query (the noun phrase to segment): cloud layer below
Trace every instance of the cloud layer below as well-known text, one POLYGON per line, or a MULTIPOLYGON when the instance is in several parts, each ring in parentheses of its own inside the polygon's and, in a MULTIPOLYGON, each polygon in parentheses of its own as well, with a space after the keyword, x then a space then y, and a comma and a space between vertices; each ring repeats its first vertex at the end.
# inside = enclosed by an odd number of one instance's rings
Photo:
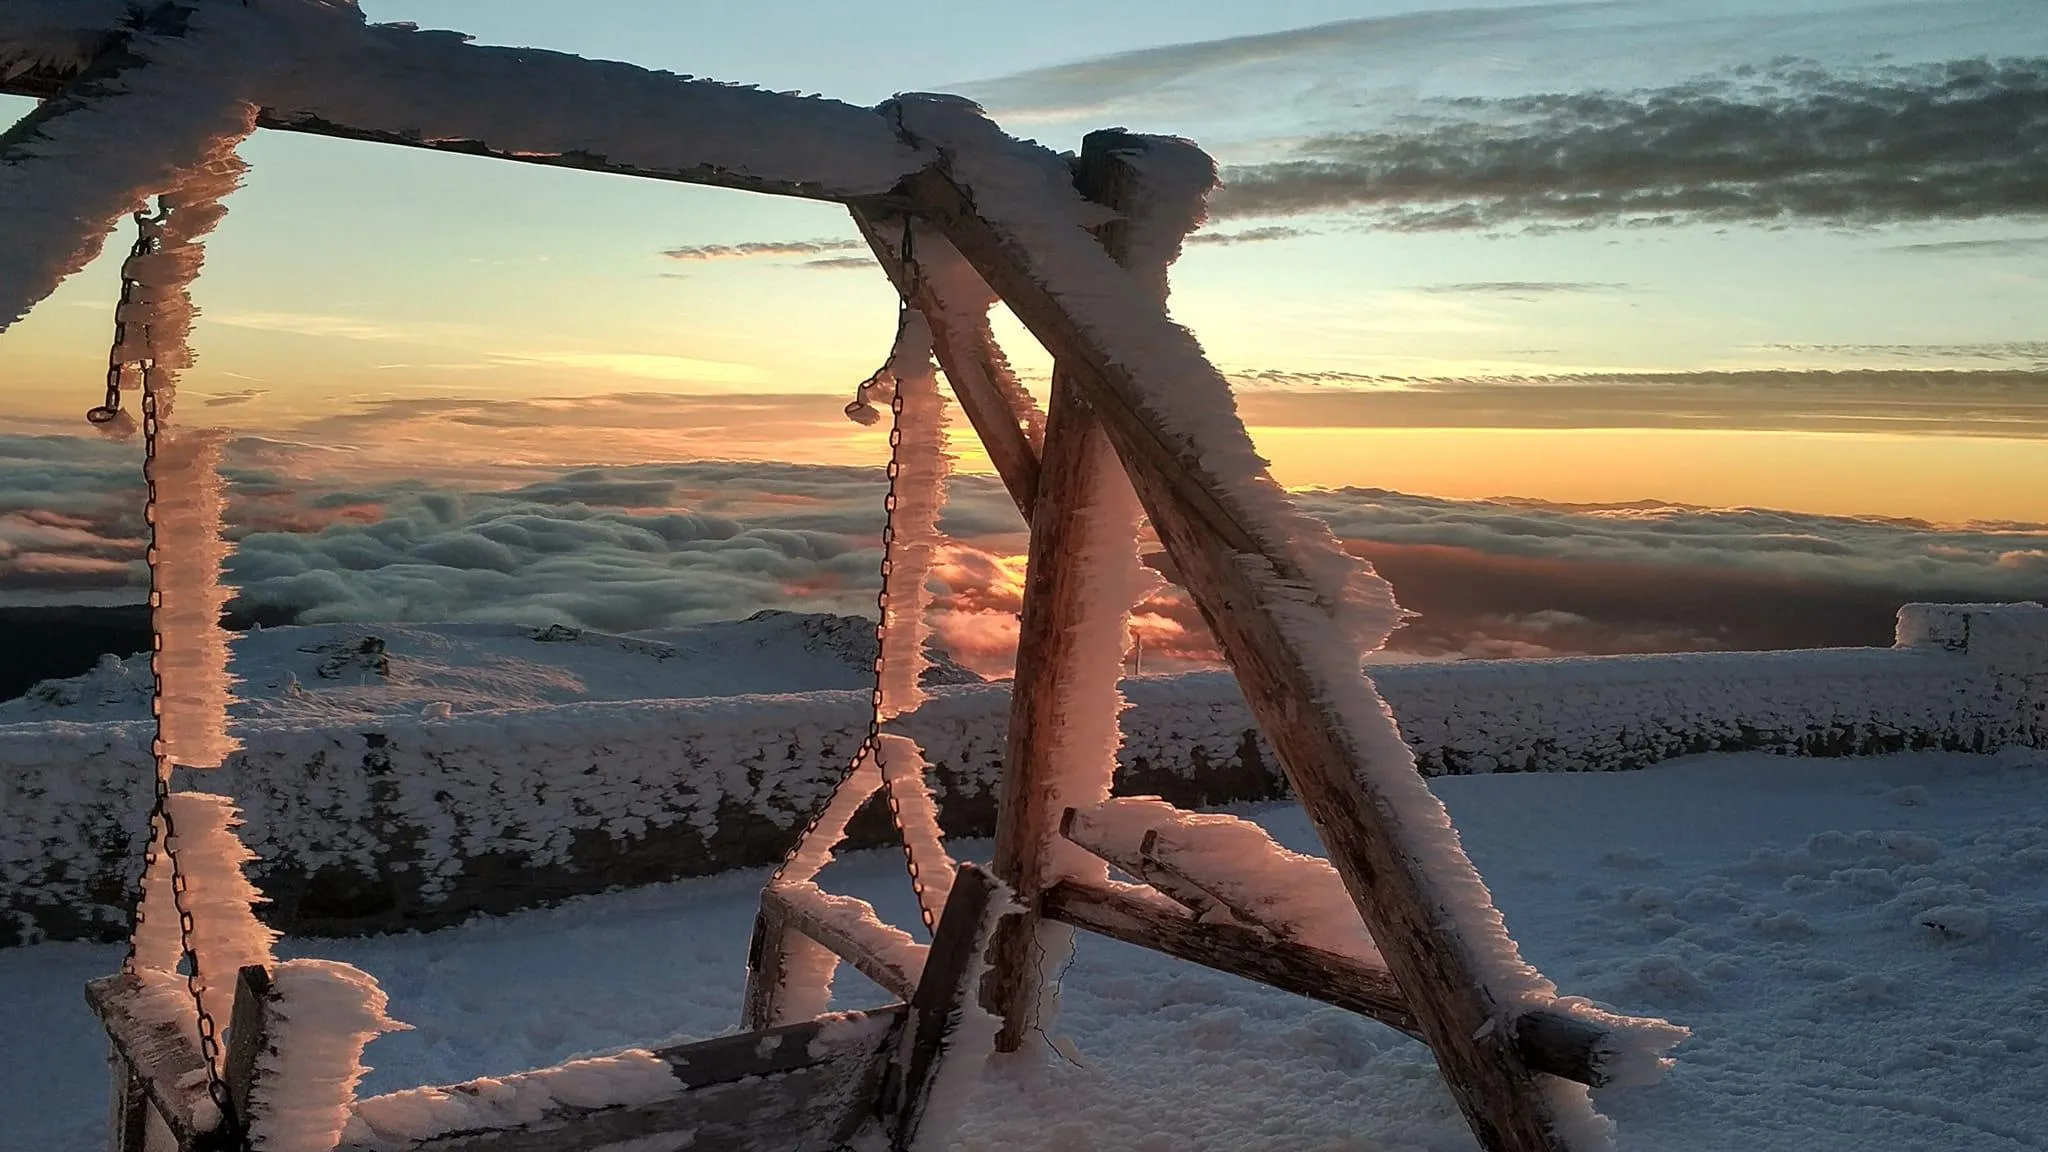
MULTIPOLYGON (((455 480, 310 481, 302 447, 243 439, 231 450, 237 610, 273 621, 496 621, 628 631, 747 616, 763 608, 867 612, 876 580, 882 484, 877 470, 762 463, 704 463, 504 472, 455 480)), ((1897 604, 1914 599, 2019 599, 2048 597, 2048 525, 2012 524, 1938 528, 1915 522, 1662 505, 1565 506, 1531 501, 1452 501, 1363 488, 1304 493, 1303 504, 1385 572, 1417 619, 1395 636, 1394 649, 1413 658, 1884 643, 1897 604)), ((0 437, 0 601, 141 597, 139 497, 125 453, 89 441, 0 437)), ((993 479, 958 476, 944 527, 952 538, 933 574, 938 638, 966 665, 1002 675, 1013 653, 1023 577, 1023 527, 993 479)), ((1213 649, 1191 604, 1171 588, 1143 604, 1134 627, 1153 670, 1213 659, 1213 649)))

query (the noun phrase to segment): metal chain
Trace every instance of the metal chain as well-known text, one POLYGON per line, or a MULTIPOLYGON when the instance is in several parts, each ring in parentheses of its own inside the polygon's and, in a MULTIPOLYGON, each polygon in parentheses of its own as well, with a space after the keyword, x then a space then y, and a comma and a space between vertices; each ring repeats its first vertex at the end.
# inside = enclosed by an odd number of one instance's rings
POLYGON ((124 263, 119 297, 115 314, 113 343, 110 349, 104 401, 102 405, 88 410, 85 419, 96 425, 106 425, 118 420, 122 410, 121 386, 129 363, 123 355, 127 334, 126 308, 131 302, 138 283, 129 273, 132 263, 154 251, 155 240, 149 229, 163 219, 161 214, 154 220, 144 213, 138 212, 133 215, 138 228, 138 236, 129 253, 128 262, 124 263))
MULTIPOLYGON (((888 584, 894 571, 896 538, 895 517, 899 501, 897 487, 901 472, 903 398, 900 387, 891 394, 892 427, 888 439, 890 454, 886 469, 885 522, 882 531, 881 586, 877 594, 876 653, 872 666, 875 681, 870 696, 870 707, 866 733, 822 803, 815 810, 770 877, 771 886, 781 879, 856 771, 863 756, 874 756, 880 770, 880 738, 884 703, 881 684, 891 601, 888 584)), ((920 271, 915 259, 911 219, 905 216, 900 250, 904 281, 896 339, 892 344, 891 359, 908 324, 920 271)), ((934 930, 934 917, 924 904, 925 888, 904 829, 898 800, 884 776, 883 789, 893 823, 900 835, 913 891, 927 934, 934 930)), ((858 399, 848 407, 849 415, 865 403, 868 392, 890 368, 887 362, 857 387, 858 399)))
MULTIPOLYGON (((105 404, 88 412, 88 420, 96 424, 110 423, 120 414, 120 385, 127 368, 133 363, 140 376, 146 498, 144 512, 148 535, 146 561, 150 576, 149 604, 152 612, 151 678, 152 753, 155 781, 151 847, 146 850, 123 971, 134 974, 149 873, 158 858, 154 830, 161 825, 163 858, 169 862, 172 904, 178 918, 180 957, 195 1012, 201 1054, 205 1063, 208 1095, 220 1114, 222 1123, 238 1129, 240 1148, 249 1148, 250 1133, 236 1121, 232 1097, 222 1073, 222 1054, 220 1032, 201 995, 203 980, 193 941, 195 922, 187 903, 188 880, 178 861, 175 828, 170 806, 171 761, 164 737, 163 692, 164 635, 161 622, 163 600, 159 526, 158 452, 161 429, 159 406, 161 381, 147 322, 142 323, 139 360, 124 360, 128 323, 117 308, 105 404)), ((133 262, 156 250, 156 232, 168 215, 160 200, 156 217, 135 213, 139 236, 122 271, 120 305, 128 305, 138 284, 133 274, 133 262)))

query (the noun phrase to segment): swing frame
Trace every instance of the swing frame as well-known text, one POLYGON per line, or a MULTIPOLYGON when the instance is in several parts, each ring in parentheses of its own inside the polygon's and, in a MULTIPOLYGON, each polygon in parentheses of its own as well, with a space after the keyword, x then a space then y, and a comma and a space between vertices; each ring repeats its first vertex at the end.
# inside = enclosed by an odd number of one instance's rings
MULTIPOLYGON (((638 111, 689 125, 715 96, 698 82, 621 65, 470 45, 406 27, 369 26, 357 42, 337 45, 330 71, 293 75, 285 97, 258 110, 261 127, 843 203, 901 295, 933 321, 937 361, 1031 532, 1031 552, 993 871, 1025 907, 998 932, 981 998, 1005 1022, 997 1046, 1014 1050, 1030 1025, 1037 992, 1030 948, 1040 918, 1084 928, 1376 1016, 1422 1038, 1481 1145, 1491 1152, 1569 1152, 1541 1082, 1552 1075, 1598 1084, 1607 1034, 1556 1013, 1530 1012, 1504 1026, 1467 944, 1431 900, 1426 858, 1373 782, 1374 766, 1331 701, 1336 682, 1285 627, 1276 589, 1307 584, 1293 558, 1268 545, 1227 499, 1228 483, 1149 411, 1137 375, 1060 302, 1067 274, 1005 230, 951 172, 943 150, 904 140, 888 158, 902 173, 886 191, 752 170, 709 154, 695 162, 659 162, 562 146, 559 124, 528 141, 518 128, 552 89, 504 87, 511 108, 487 135, 429 137, 384 114, 356 117, 339 93, 342 72, 375 52, 405 68, 452 77, 576 76, 594 92, 627 80, 643 98, 638 111), (1205 924, 1152 877, 1165 902, 1127 888, 1044 883, 1043 856, 1070 820, 1046 801, 1059 658, 1080 583, 1068 539, 1084 497, 1081 462, 1100 439, 1114 448, 1180 582, 1201 611, 1365 925, 1384 953, 1384 968, 1342 963, 1252 925, 1205 924), (973 331, 944 331, 948 303, 931 280, 909 274, 889 236, 905 219, 958 253, 1052 355, 1057 367, 1042 447, 995 381, 1002 354, 985 322, 973 331)), ((145 63, 124 52, 127 28, 76 28, 77 59, 51 59, 46 45, 10 46, 0 16, 0 91, 43 98, 42 108, 0 137, 0 164, 30 158, 21 148, 50 120, 121 99, 110 79, 145 63)), ((1132 159, 1191 144, 1115 131, 1089 135, 1074 170, 1080 193, 1127 219, 1145 207, 1132 201, 1132 159)), ((771 899, 751 949, 750 1023, 771 1016, 778 985, 768 975, 790 932, 803 933, 867 970, 862 944, 831 936, 771 899)), ((794 125, 866 131, 860 109, 792 96, 782 98, 794 125)), ((1095 231, 1108 255, 1132 273, 1132 293, 1163 280, 1163 268, 1135 268, 1121 221, 1095 231)), ((1155 292, 1144 332, 1169 341, 1180 339, 1155 292)), ((216 0, 129 0, 138 19, 216 0)), ((129 1067, 161 1090, 148 1054, 135 1045, 129 1067)), ((506 1133, 469 1147, 524 1147, 506 1133)), ((603 116, 603 100, 561 115, 603 116)), ((929 963, 912 1001, 936 974, 929 963)), ((407 91, 432 105, 433 90, 407 91)))

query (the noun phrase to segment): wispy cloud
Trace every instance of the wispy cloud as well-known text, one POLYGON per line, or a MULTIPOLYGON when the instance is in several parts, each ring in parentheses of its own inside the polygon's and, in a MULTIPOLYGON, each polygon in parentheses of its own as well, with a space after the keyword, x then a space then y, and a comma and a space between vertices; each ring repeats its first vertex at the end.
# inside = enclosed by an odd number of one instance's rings
POLYGON ((664 250, 663 255, 674 260, 690 262, 763 259, 827 255, 833 253, 865 251, 867 246, 859 241, 829 238, 791 241, 752 241, 732 244, 685 246, 664 250))
POLYGON ((2000 258, 2033 256, 2048 251, 2048 237, 2015 237, 1954 241, 1914 243, 1889 246, 1888 251, 1918 255, 2000 258))
POLYGON ((661 354, 633 352, 595 352, 535 350, 492 354, 492 359, 506 364, 545 365, 580 370, 605 372, 640 379, 722 385, 767 384, 770 378, 767 371, 755 365, 661 354))
POLYGON ((1227 169, 1214 208, 1218 217, 1249 217, 1357 211, 1381 227, 1404 230, 1558 228, 1698 222, 1816 222, 1850 225, 2048 215, 2048 59, 1974 60, 1848 73, 1797 61, 1709 76, 1662 88, 1435 101, 1432 122, 1396 129, 1324 134, 1301 144, 1293 158, 1227 169))
POLYGON ((1228 246, 1255 243, 1264 243, 1317 235, 1315 230, 1285 225, 1271 225, 1238 230, 1231 232, 1198 232, 1188 237, 1184 243, 1192 245, 1228 246))
POLYGON ((2048 439, 2048 371, 1927 371, 1869 369, 1842 371, 1708 371, 1684 373, 1627 373, 1439 378, 1267 370, 1238 373, 1240 410, 1248 424, 1267 427, 1360 428, 1408 427, 1570 429, 1630 428, 1881 433, 2048 439))
POLYGON ((237 406, 249 403, 269 394, 268 390, 253 388, 204 396, 202 403, 208 407, 224 407, 237 406))
POLYGON ((873 269, 877 267, 875 260, 869 254, 859 256, 833 257, 807 260, 802 263, 801 267, 814 270, 832 270, 873 269))
POLYGON ((1511 298, 1530 298, 1548 295, 1603 294, 1637 291, 1636 286, 1624 283, 1581 281, 1484 281, 1435 284, 1417 287, 1417 291, 1435 294, 1493 296, 1511 298))

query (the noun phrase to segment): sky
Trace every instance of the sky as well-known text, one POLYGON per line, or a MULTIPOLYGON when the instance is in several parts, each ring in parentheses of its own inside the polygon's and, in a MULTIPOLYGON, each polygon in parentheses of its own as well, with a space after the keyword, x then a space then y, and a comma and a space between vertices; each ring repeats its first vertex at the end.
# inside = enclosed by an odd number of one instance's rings
MULTIPOLYGON (((972 5, 919 0, 875 11, 815 0, 717 4, 560 0, 364 0, 369 16, 870 104, 903 90, 960 91, 1014 132, 1066 150, 1100 125, 1190 136, 1218 158, 1224 184, 1173 274, 1172 310, 1238 385, 1240 410, 1281 482, 1310 489, 1362 548, 1461 548, 1474 558, 1461 585, 1545 584, 1525 563, 1657 563, 1905 593, 1936 579, 2001 597, 2035 593, 2048 546, 2048 337, 2048 11, 2035 0, 1734 0, 1709 6, 1653 0, 1528 5, 1362 1, 972 5), (1473 542, 1446 526, 1471 514, 1572 545, 1544 559, 1514 552, 1515 531, 1473 542), (1601 552, 1614 523, 1649 521, 1640 556, 1601 552), (1877 538, 1927 564, 1858 568, 1877 538), (1397 541, 1391 509, 1420 507, 1430 528, 1397 541), (1689 532, 1721 543, 1695 556, 1649 540, 1689 532), (1724 516, 1785 516, 1797 530, 1769 531, 1724 516), (1729 559, 1749 531, 1778 543, 1729 559)), ((453 523, 562 475, 742 461, 809 482, 883 459, 881 434, 844 422, 837 409, 886 352, 896 302, 841 211, 828 205, 265 132, 243 148, 252 173, 209 249, 189 393, 238 440, 249 524, 353 531, 433 488, 473 499, 453 523)), ((116 266, 105 257, 0 338, 0 458, 23 478, 110 462, 40 437, 74 435, 103 368, 116 266)), ((133 571, 115 546, 79 545, 112 569, 51 583, 52 530, 98 533, 104 522, 48 523, 58 497, 33 478, 0 495, 0 598, 118 593, 133 571)), ((983 575, 1014 566, 1019 540, 999 508, 970 516, 983 575)), ((1615 631, 1602 644, 1708 643, 1725 616, 1615 631)), ((316 610, 429 612, 347 578, 316 610)), ((1014 322, 999 324, 1006 349, 1041 387, 1051 366, 1014 322)), ((776 489, 752 469, 741 528, 759 528, 776 489)), ((831 579, 849 605, 863 586, 850 569, 777 580, 831 579)), ((1445 652, 1505 634, 1491 625, 1445 633, 1445 652)), ((663 513, 701 514, 703 489, 683 485, 663 513)), ((834 523, 849 557, 867 556, 859 530, 834 523)), ((973 445, 959 444, 963 471, 986 471, 973 445)), ((1533 624, 1510 642, 1543 647, 1533 624)))

